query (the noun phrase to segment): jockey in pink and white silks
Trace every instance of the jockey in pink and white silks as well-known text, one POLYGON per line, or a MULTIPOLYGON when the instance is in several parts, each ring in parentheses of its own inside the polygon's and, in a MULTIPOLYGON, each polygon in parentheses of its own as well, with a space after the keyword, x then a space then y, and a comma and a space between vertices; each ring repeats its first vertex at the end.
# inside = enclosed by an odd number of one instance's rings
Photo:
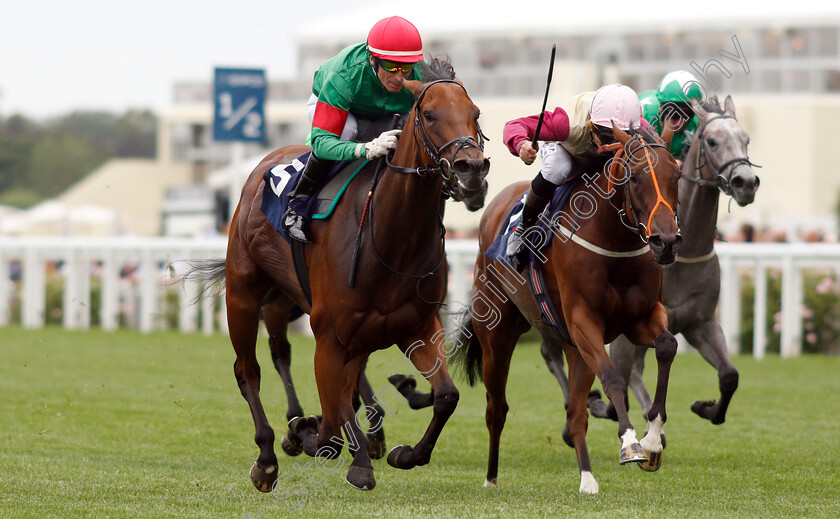
POLYGON ((575 158, 586 153, 596 153, 599 146, 615 142, 612 130, 612 124, 625 131, 640 128, 643 122, 639 100, 634 90, 624 85, 615 84, 602 87, 594 92, 584 92, 566 101, 552 111, 546 111, 538 139, 543 142, 536 150, 531 144, 536 130, 539 114, 515 119, 506 123, 503 132, 503 139, 510 152, 528 165, 534 162, 539 151, 541 163, 540 171, 533 180, 527 193, 520 222, 508 242, 507 255, 512 258, 523 249, 525 231, 536 223, 537 218, 551 199, 557 187, 566 182, 574 168, 575 158))

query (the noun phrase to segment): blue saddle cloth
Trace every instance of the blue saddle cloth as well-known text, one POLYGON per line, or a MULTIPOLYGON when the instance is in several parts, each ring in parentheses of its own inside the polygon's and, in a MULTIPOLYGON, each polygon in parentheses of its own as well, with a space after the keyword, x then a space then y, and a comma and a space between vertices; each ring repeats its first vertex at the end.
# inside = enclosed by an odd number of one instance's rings
MULTIPOLYGON (((556 189, 554 194, 549 204, 537 221, 536 226, 548 230, 544 233, 534 233, 528 236, 533 246, 528 248, 528 264, 535 260, 534 250, 540 250, 548 246, 554 233, 549 231, 545 222, 554 221, 554 215, 563 209, 580 180, 580 176, 575 176, 556 189), (545 236, 545 239, 537 239, 545 236)), ((527 191, 514 206, 506 218, 500 232, 485 253, 490 259, 511 264, 511 258, 507 257, 506 252, 508 240, 519 224, 527 191)))
POLYGON ((324 219, 328 218, 347 186, 368 162, 362 160, 360 165, 348 175, 341 172, 352 163, 348 162, 337 162, 328 175, 328 179, 315 195, 308 197, 299 197, 290 201, 289 195, 296 187, 301 177, 305 166, 311 155, 310 151, 292 160, 291 164, 272 165, 267 168, 263 175, 265 186, 261 203, 261 210, 278 233, 289 243, 290 238, 282 226, 282 219, 290 204, 297 213, 311 219, 324 219), (320 193, 329 191, 325 199, 320 193), (336 190, 334 183, 342 182, 336 190))

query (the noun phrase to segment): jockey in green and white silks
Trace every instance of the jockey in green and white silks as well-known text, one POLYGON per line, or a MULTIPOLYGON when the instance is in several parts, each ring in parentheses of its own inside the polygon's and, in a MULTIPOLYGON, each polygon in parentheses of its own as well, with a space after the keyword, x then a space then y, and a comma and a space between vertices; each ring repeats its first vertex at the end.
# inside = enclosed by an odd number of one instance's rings
POLYGON ((670 126, 674 131, 670 151, 675 158, 681 159, 687 150, 698 124, 698 119, 690 104, 692 99, 702 101, 702 95, 699 82, 689 71, 675 71, 665 75, 657 89, 642 92, 639 96, 643 117, 650 123, 657 133, 661 135, 665 126, 670 126))
POLYGON ((347 47, 325 63, 315 72, 312 93, 309 102, 309 116, 312 126, 308 140, 313 152, 291 197, 288 210, 283 218, 282 225, 291 238, 304 242, 312 242, 307 220, 303 214, 304 201, 318 190, 326 179, 333 162, 366 158, 370 160, 382 156, 395 147, 400 130, 388 130, 375 137, 359 131, 359 120, 378 120, 396 113, 408 113, 412 107, 415 97, 402 85, 406 79, 419 80, 421 75, 414 65, 423 59, 422 42, 419 32, 411 22, 397 15, 379 20, 370 31, 366 42, 347 47))

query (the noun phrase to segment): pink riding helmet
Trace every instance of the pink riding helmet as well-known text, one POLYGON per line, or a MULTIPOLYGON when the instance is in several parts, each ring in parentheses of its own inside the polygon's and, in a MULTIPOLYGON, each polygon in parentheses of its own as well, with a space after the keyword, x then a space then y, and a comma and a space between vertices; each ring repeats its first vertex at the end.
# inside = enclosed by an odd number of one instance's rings
POLYGON ((630 127, 639 128, 641 117, 641 106, 637 95, 634 90, 627 86, 619 84, 602 86, 594 95, 590 108, 590 120, 597 125, 611 128, 613 121, 620 130, 628 131, 630 127))

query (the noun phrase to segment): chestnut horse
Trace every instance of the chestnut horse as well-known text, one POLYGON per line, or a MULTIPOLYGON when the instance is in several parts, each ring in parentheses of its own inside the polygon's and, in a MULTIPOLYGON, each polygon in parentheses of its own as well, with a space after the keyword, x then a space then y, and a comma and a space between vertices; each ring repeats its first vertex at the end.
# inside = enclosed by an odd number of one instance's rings
POLYGON ((648 470, 656 470, 661 462, 660 430, 666 419, 665 401, 670 369, 678 344, 667 328, 667 317, 661 296, 662 265, 674 262, 681 240, 674 211, 677 207, 679 167, 668 150, 671 134, 663 136, 666 144, 648 132, 631 135, 613 127, 617 143, 601 149, 618 149, 614 158, 600 154, 582 169, 584 179, 573 190, 570 204, 578 217, 571 234, 558 217, 548 223, 556 236, 542 253, 545 288, 558 309, 558 318, 566 324, 563 332, 545 324, 522 275, 484 255, 506 221, 506 217, 528 187, 527 181, 508 186, 488 206, 482 218, 471 308, 460 323, 453 363, 463 365, 472 385, 477 375, 483 379, 487 394, 486 421, 490 436, 489 459, 485 486, 497 485, 500 438, 508 409, 505 390, 511 357, 519 337, 532 326, 561 346, 568 361, 571 396, 563 438, 576 449, 581 478, 579 492, 598 493, 598 484, 593 477, 585 438, 588 424, 587 395, 597 374, 619 417, 620 463, 639 462, 648 470), (625 407, 626 386, 622 377, 611 363, 603 345, 623 333, 637 345, 655 348, 659 369, 655 398, 648 415, 648 433, 639 443, 625 407))
POLYGON ((260 210, 264 187, 263 174, 271 165, 287 163, 310 149, 304 146, 288 146, 270 153, 250 174, 233 218, 224 270, 229 331, 236 356, 234 371, 241 392, 250 407, 260 453, 251 470, 251 480, 260 491, 270 492, 278 476, 278 464, 274 449, 274 434, 260 400, 260 371, 255 352, 261 307, 270 307, 274 333, 284 333, 285 322, 297 306, 309 315, 316 342, 314 366, 323 418, 293 419, 289 425, 307 454, 336 459, 346 441, 354 457, 345 480, 358 489, 373 489, 375 481, 366 437, 358 423, 352 402, 361 371, 370 353, 396 344, 434 387, 434 414, 424 436, 414 447, 402 445, 390 450, 387 463, 402 470, 429 463, 435 443, 460 398, 443 361, 444 344, 438 312, 446 293, 447 271, 444 253, 442 217, 447 194, 467 202, 470 209, 483 207, 489 161, 483 154, 483 139, 478 123, 479 111, 449 66, 436 68, 423 71, 426 82, 406 81, 405 86, 417 98, 399 142, 374 189, 375 164, 369 163, 349 187, 329 220, 312 222, 315 243, 305 246, 305 261, 310 275, 311 305, 294 271, 292 250, 260 210), (362 221, 364 226, 354 287, 348 286, 356 235, 362 221))
MULTIPOLYGON (((674 265, 664 272, 663 299, 669 314, 669 328, 673 334, 681 333, 718 372, 720 397, 716 400, 697 400, 691 406, 692 412, 716 425, 724 423, 729 404, 738 385, 739 375, 729 356, 726 340, 716 313, 720 291, 720 266, 714 250, 720 193, 728 195, 741 207, 753 202, 760 183, 746 152, 750 138, 736 118, 734 101, 727 95, 722 108, 716 96, 701 105, 695 101, 692 106, 700 122, 683 165, 679 197, 681 201, 678 213, 687 245, 680 253, 674 265)), ((611 343, 610 355, 613 362, 628 382, 643 411, 649 409, 652 401, 642 379, 645 350, 634 346, 622 337, 611 343)), ((589 403, 592 414, 597 417, 614 418, 614 409, 599 399, 593 397, 589 403)), ((556 370, 557 362, 562 368, 562 356, 549 354, 546 358, 553 373, 562 376, 562 370, 556 370)))

